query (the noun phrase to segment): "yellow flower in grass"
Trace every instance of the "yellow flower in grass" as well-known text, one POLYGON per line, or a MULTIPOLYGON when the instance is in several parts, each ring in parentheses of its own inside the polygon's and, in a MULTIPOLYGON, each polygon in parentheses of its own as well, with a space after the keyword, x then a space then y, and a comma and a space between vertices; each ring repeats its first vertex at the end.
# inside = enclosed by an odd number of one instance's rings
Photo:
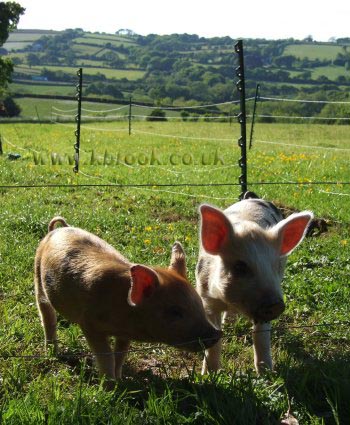
POLYGON ((185 237, 185 241, 188 242, 192 240, 192 237, 188 235, 185 237))
POLYGON ((148 245, 151 243, 151 240, 149 239, 145 239, 144 242, 147 246, 148 245))
POLYGON ((346 240, 341 240, 340 242, 343 247, 347 246, 348 242, 348 240, 344 239, 346 240))
POLYGON ((145 229, 145 231, 150 232, 152 231, 152 226, 146 226, 145 229))

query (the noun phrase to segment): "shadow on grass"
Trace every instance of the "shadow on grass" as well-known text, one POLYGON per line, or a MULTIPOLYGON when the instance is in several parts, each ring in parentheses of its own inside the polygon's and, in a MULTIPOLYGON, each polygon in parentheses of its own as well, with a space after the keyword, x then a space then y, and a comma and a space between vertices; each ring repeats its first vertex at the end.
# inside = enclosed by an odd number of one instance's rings
MULTIPOLYGON (((254 372, 221 372, 203 377, 197 374, 193 369, 187 369, 187 378, 174 378, 174 374, 168 364, 162 364, 157 370, 137 367, 127 362, 123 370, 124 379, 118 382, 114 391, 115 397, 126 394, 130 408, 137 409, 147 423, 237 424, 280 424, 280 419, 287 411, 291 402, 292 411, 301 423, 346 424, 350 416, 350 352, 345 348, 340 354, 333 350, 325 359, 325 351, 323 346, 321 359, 316 351, 312 351, 309 340, 305 342, 305 335, 298 335, 291 332, 286 334, 282 340, 273 345, 284 350, 276 366, 276 372, 258 378, 254 372), (161 416, 163 422, 157 422, 161 416)), ((96 368, 91 358, 81 359, 64 355, 60 361, 70 366, 74 372, 81 377, 83 383, 95 386, 99 384, 96 368)), ((179 368, 183 367, 179 359, 179 368)))
POLYGON ((305 334, 297 335, 291 332, 287 332, 283 339, 283 349, 287 354, 284 360, 279 362, 276 372, 283 377, 289 397, 301 406, 306 406, 309 412, 324 421, 325 424, 342 424, 349 423, 350 413, 350 352, 348 343, 344 340, 336 342, 320 332, 319 335, 305 338, 305 334), (314 338, 316 343, 311 343, 314 338), (324 343, 319 343, 322 338, 324 343))
MULTIPOLYGON (((278 388, 279 383, 275 384, 268 380, 258 377, 253 373, 249 374, 237 373, 229 374, 221 372, 203 377, 190 370, 187 378, 172 379, 164 366, 161 372, 156 373, 152 370, 140 370, 128 363, 124 366, 123 373, 124 378, 116 384, 114 391, 116 399, 123 394, 128 396, 128 402, 131 408, 136 408, 145 419, 145 423, 159 423, 224 424, 237 424, 241 425, 250 424, 277 424, 285 407, 285 396, 277 392, 271 396, 271 388, 278 388)), ((77 375, 81 377, 83 383, 90 385, 99 385, 99 380, 96 369, 91 358, 85 359, 78 359, 74 357, 65 356, 60 358, 61 362, 69 365, 77 375)))

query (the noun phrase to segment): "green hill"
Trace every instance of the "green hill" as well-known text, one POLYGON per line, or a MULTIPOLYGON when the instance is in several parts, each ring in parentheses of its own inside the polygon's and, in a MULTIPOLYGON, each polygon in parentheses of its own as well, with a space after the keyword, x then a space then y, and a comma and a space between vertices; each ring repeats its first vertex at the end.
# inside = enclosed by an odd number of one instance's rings
MULTIPOLYGON (((234 89, 234 69, 237 65, 237 56, 234 52, 235 41, 229 37, 205 38, 187 34, 176 34, 161 36, 153 34, 142 36, 131 33, 121 34, 90 33, 79 29, 60 31, 21 30, 13 32, 3 47, 2 54, 7 53, 15 63, 12 88, 14 94, 32 94, 45 92, 45 87, 50 87, 49 94, 62 94, 62 84, 71 85, 71 94, 74 95, 77 68, 84 67, 84 92, 85 96, 120 100, 132 96, 135 100, 171 104, 190 104, 226 102, 238 97, 234 89)), ((327 43, 317 43, 310 39, 300 41, 292 39, 280 40, 248 39, 244 41, 246 72, 247 96, 254 96, 256 83, 260 83, 262 96, 312 97, 316 99, 347 99, 350 83, 350 38, 327 43)))

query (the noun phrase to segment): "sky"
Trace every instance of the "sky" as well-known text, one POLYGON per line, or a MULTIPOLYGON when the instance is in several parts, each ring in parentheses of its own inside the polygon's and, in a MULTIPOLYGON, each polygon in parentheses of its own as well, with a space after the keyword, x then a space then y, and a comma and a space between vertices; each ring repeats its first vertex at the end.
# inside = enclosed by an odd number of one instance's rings
POLYGON ((14 0, 26 8, 25 14, 21 16, 18 29, 46 29, 59 30, 81 28, 86 31, 112 33, 122 28, 132 29, 136 34, 145 35, 152 33, 160 35, 178 33, 196 34, 203 37, 228 36, 234 39, 241 38, 259 38, 274 39, 289 38, 302 39, 311 35, 316 41, 327 41, 331 38, 350 37, 350 0, 295 0, 291 1, 279 0, 177 0, 171 1, 161 0, 14 0))

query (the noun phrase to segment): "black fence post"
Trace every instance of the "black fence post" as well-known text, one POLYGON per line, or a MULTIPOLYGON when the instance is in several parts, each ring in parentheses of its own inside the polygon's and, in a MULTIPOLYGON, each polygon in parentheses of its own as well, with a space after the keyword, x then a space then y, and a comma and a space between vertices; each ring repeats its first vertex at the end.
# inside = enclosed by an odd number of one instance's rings
POLYGON ((245 94, 245 86, 244 63, 243 41, 239 40, 235 45, 235 51, 239 57, 239 65, 236 69, 236 74, 239 79, 236 85, 240 95, 240 112, 238 115, 238 121, 240 124, 241 131, 241 135, 238 141, 238 145, 241 149, 241 156, 238 162, 241 169, 241 174, 239 178, 239 183, 241 186, 241 193, 239 198, 242 199, 244 194, 247 190, 247 151, 246 147, 247 143, 246 130, 246 112, 245 101, 246 97, 245 94))
POLYGON ((74 159, 75 164, 73 170, 76 173, 80 172, 79 171, 79 165, 80 143, 80 138, 81 116, 81 110, 82 94, 83 68, 79 68, 77 75, 80 78, 76 87, 77 91, 76 94, 76 98, 78 102, 78 109, 77 114, 75 118, 77 126, 75 133, 76 138, 76 142, 74 146, 75 150, 75 154, 74 159))
POLYGON ((249 149, 253 148, 252 147, 253 137, 255 121, 257 105, 257 103, 259 96, 260 85, 258 83, 256 86, 256 90, 254 102, 253 112, 251 126, 250 136, 249 149))
POLYGON ((129 124, 129 137, 131 134, 131 125, 132 109, 132 99, 130 96, 129 101, 129 114, 128 118, 129 124))
POLYGON ((4 154, 3 153, 2 142, 2 138, 0 134, 0 155, 4 154))

